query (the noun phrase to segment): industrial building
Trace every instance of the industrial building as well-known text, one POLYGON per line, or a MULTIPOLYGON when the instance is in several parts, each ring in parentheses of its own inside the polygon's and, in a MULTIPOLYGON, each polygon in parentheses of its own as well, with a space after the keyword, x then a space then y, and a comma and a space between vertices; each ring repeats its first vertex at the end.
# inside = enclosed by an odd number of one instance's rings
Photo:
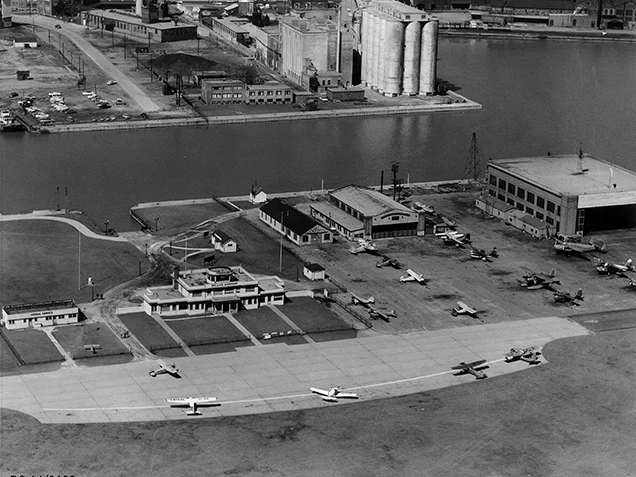
MULTIPOLYGON (((586 234, 596 231, 636 227, 636 173, 581 152, 577 155, 548 156, 508 159, 490 160, 487 167, 487 194, 492 197, 548 224, 553 232, 565 235, 586 234)), ((495 208, 497 203, 482 201, 476 205, 483 210, 495 208)))
POLYGON ((10 28, 12 25, 12 4, 11 0, 0 0, 0 28, 10 28))
POLYGON ((259 208, 259 218, 266 224, 278 232, 282 234, 295 244, 300 246, 327 243, 333 243, 333 236, 330 230, 327 230, 312 218, 277 198, 274 198, 259 208))
POLYGON ((368 86, 387 96, 408 95, 430 95, 436 92, 436 74, 438 22, 425 12, 396 1, 373 0, 362 12, 361 49, 361 80, 368 86))
POLYGON ((155 314, 162 316, 210 314, 217 314, 238 312, 241 308, 252 309, 267 305, 284 305, 285 288, 284 282, 277 277, 267 277, 256 279, 240 266, 238 267, 219 267, 196 269, 181 271, 175 270, 172 286, 148 287, 141 295, 144 311, 150 315, 155 314))
POLYGON ((329 202, 310 204, 310 211, 311 215, 332 229, 337 231, 350 240, 355 240, 360 238, 371 239, 405 236, 425 235, 425 215, 410 209, 375 190, 355 185, 350 185, 328 192, 329 202))
POLYGON ((225 78, 221 79, 205 79, 201 81, 201 92, 200 96, 201 100, 207 104, 255 104, 278 103, 278 104, 289 103, 293 102, 293 95, 292 88, 288 85, 277 82, 269 82, 259 85, 246 85, 243 81, 225 78))
POLYGON ((353 39, 348 35, 343 35, 338 23, 330 20, 316 19, 284 18, 280 25, 281 71, 283 75, 295 83, 310 91, 323 93, 329 87, 342 85, 347 86, 352 85, 353 58, 353 39))
POLYGON ((79 320, 79 309, 73 300, 56 300, 36 303, 2 306, 2 323, 8 330, 28 328, 36 328, 56 325, 77 323, 79 320))

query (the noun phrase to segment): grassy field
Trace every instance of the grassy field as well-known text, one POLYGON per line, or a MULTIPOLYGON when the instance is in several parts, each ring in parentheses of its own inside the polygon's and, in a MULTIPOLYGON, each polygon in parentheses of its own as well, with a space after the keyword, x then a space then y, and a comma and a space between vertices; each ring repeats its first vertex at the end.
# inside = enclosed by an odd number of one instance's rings
POLYGON ((121 341, 106 325, 97 323, 89 323, 85 324, 64 326, 57 327, 53 334, 62 347, 75 359, 88 358, 95 356, 121 354, 129 353, 128 349, 121 341), (90 350, 84 349, 84 345, 89 345, 91 344, 98 344, 102 347, 94 353, 90 350))
POLYGON ((317 477, 322 476, 491 477, 631 477, 636 466, 634 412, 636 393, 632 382, 636 367, 636 330, 621 330, 557 341, 543 349, 548 362, 522 372, 404 397, 342 405, 324 405, 312 410, 226 418, 126 424, 42 425, 28 416, 5 409, 2 413, 0 468, 3 475, 61 473, 85 476, 110 475, 162 476, 197 475, 246 477, 264 475, 317 477))
POLYGON ((184 319, 172 320, 164 320, 186 344, 196 346, 200 344, 213 344, 205 342, 213 340, 221 342, 225 340, 231 341, 238 340, 247 339, 225 316, 208 316, 208 317, 184 319))
POLYGON ((155 347, 178 347, 176 342, 170 336, 153 318, 144 313, 132 313, 130 314, 120 314, 119 318, 144 346, 151 351, 155 347))
POLYGON ((188 228, 193 227, 205 221, 226 213, 231 211, 223 205, 215 201, 214 202, 189 204, 181 206, 163 206, 139 208, 135 209, 135 213, 139 217, 154 231, 156 225, 159 229, 159 234, 176 233, 188 228))
POLYGON ((131 244, 102 241, 85 237, 78 238, 78 232, 70 226, 62 223, 37 220, 39 221, 17 221, 0 223, 0 305, 45 301, 51 299, 72 299, 79 303, 91 301, 91 287, 86 286, 88 277, 92 277, 95 287, 94 293, 103 293, 112 287, 137 276, 139 260, 145 263, 146 257, 131 244), (81 267, 79 259, 81 254, 81 267))
POLYGON ((252 310, 243 310, 238 313, 233 315, 239 322, 264 344, 285 343, 289 345, 302 344, 307 343, 304 337, 296 334, 272 337, 268 339, 259 338, 265 333, 293 331, 293 329, 273 311, 267 307, 262 307, 252 310))
POLYGON ((19 355, 26 364, 44 363, 56 361, 64 361, 64 358, 49 338, 43 331, 30 328, 31 329, 11 330, 3 330, 4 336, 8 339, 19 355))

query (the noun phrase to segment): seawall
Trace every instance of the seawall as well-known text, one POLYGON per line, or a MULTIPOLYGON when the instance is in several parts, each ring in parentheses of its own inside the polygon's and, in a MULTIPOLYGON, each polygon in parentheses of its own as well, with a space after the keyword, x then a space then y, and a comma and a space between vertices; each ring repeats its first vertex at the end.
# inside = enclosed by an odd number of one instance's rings
POLYGON ((209 116, 205 118, 168 118, 133 121, 100 122, 64 124, 43 127, 41 132, 48 133, 103 131, 168 127, 201 126, 211 125, 298 120, 378 116, 424 113, 449 112, 476 110, 481 110, 483 105, 467 99, 455 93, 451 93, 456 103, 446 104, 428 104, 408 106, 369 107, 348 109, 290 112, 286 112, 266 114, 237 114, 233 116, 209 116))

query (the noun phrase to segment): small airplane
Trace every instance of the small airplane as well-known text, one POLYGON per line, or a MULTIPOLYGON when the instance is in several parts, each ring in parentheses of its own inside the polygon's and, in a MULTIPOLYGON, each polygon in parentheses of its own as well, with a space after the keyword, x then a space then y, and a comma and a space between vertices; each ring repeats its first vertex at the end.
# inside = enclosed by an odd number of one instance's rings
POLYGON ((581 256, 586 253, 591 252, 598 251, 606 254, 606 246, 603 242, 597 243, 592 240, 590 240, 588 244, 564 241, 562 241, 555 239, 554 249, 559 253, 565 254, 570 257, 573 253, 581 256))
POLYGON ((491 258, 497 258, 499 255, 496 247, 493 247, 490 252, 486 252, 485 250, 476 248, 472 248, 470 252, 470 259, 480 259, 484 261, 488 262, 492 261, 491 258))
POLYGON ((435 213, 435 211, 434 207, 417 201, 413 203, 413 209, 420 211, 420 210, 426 212, 424 213, 431 214, 431 215, 435 213))
POLYGON ((527 362, 530 364, 540 364, 540 357, 541 353, 537 347, 524 348, 526 349, 518 348, 511 348, 509 352, 504 355, 505 362, 510 362, 520 360, 527 362))
POLYGON ((483 379, 488 377, 482 370, 489 366, 480 366, 487 362, 484 360, 480 360, 474 362, 468 363, 462 362, 458 365, 450 368, 454 370, 459 370, 459 375, 464 374, 470 374, 474 375, 478 379, 483 379))
POLYGON ((470 307, 463 302, 458 300, 457 306, 452 309, 451 314, 454 316, 465 314, 470 316, 481 321, 484 321, 477 315, 478 311, 470 307))
POLYGON ((390 266, 396 269, 400 269, 402 267, 401 266, 397 259, 392 258, 382 254, 382 258, 376 263, 376 267, 381 268, 386 266, 390 266))
POLYGON ((419 284, 424 285, 426 284, 426 280, 422 275, 415 272, 411 269, 407 269, 407 276, 401 276, 399 281, 403 283, 411 281, 417 281, 419 284))
POLYGON ((614 274, 623 277, 627 277, 626 272, 634 271, 633 260, 630 258, 623 264, 614 263, 608 262, 604 262, 596 258, 598 265, 595 267, 599 274, 608 274, 606 275, 614 274))
POLYGON ((358 246, 355 246, 349 249, 350 253, 355 254, 353 255, 364 252, 374 254, 376 254, 378 250, 377 246, 372 242, 364 239, 358 238, 358 246))
POLYGON ((328 402, 338 402, 339 399, 358 399, 357 394, 353 393, 346 393, 341 391, 339 386, 328 389, 330 390, 324 390, 317 388, 310 388, 311 392, 320 395, 321 399, 328 402))
POLYGON ((180 378, 179 372, 174 362, 170 365, 168 365, 162 360, 158 360, 157 364, 159 365, 159 368, 150 371, 149 374, 152 377, 156 377, 157 375, 166 373, 171 375, 176 378, 180 378))
POLYGON ((527 274, 522 277, 522 279, 518 280, 521 286, 529 290, 535 290, 545 288, 552 290, 552 285, 556 284, 560 286, 560 281, 556 279, 556 272, 554 268, 549 274, 541 273, 537 273, 527 274))
POLYGON ((390 322, 390 318, 397 317, 397 313, 395 308, 388 312, 384 312, 372 306, 369 306, 368 311, 369 314, 372 319, 382 319, 383 321, 390 322))
POLYGON ((84 345, 84 349, 93 353, 91 354, 96 354, 97 352, 97 350, 101 349, 101 345, 99 344, 86 344, 88 345, 84 345))
POLYGON ((453 245, 459 248, 463 248, 465 244, 469 244, 472 243, 471 236, 470 238, 470 233, 464 234, 459 233, 455 231, 448 231, 441 235, 444 244, 449 245, 453 245))
POLYGON ((630 277, 629 282, 626 286, 628 288, 636 289, 636 280, 631 278, 630 277))
POLYGON ((166 400, 170 405, 172 407, 188 407, 191 409, 185 412, 188 415, 201 415, 201 411, 198 411, 197 407, 220 406, 221 404, 216 401, 216 397, 187 397, 185 398, 169 398, 166 400))
POLYGON ((371 304, 375 303, 375 299, 372 295, 367 299, 362 298, 352 293, 351 294, 351 303, 355 305, 361 305, 365 307, 367 307, 371 304))
POLYGON ((581 305, 576 300, 584 301, 582 289, 579 289, 575 295, 571 295, 569 292, 565 292, 557 291, 554 294, 554 298, 555 302, 560 303, 566 303, 572 306, 577 306, 581 305))

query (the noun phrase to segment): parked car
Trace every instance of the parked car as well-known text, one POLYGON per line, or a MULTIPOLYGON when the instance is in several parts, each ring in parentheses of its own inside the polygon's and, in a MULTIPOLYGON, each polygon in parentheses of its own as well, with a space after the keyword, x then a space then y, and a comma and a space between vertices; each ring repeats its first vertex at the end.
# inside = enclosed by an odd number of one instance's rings
POLYGON ((107 85, 112 85, 117 84, 117 81, 113 80, 108 80, 107 83, 107 85))

